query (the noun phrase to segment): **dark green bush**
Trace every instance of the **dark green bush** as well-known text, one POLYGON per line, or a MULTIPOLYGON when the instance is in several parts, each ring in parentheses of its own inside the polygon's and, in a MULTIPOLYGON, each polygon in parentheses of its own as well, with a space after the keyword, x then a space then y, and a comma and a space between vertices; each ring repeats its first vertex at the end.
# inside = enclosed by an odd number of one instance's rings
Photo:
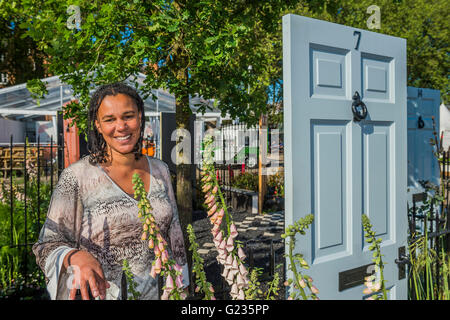
POLYGON ((258 175, 253 173, 245 172, 246 173, 242 173, 235 177, 234 178, 232 182, 232 187, 251 191, 258 191, 258 175))

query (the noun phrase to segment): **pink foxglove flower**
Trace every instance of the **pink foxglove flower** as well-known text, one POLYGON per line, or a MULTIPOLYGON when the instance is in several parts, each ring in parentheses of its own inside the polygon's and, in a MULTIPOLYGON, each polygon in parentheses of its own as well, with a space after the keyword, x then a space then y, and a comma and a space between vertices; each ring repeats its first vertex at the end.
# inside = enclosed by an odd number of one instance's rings
POLYGON ((169 259, 169 256, 167 250, 166 250, 162 252, 161 257, 163 263, 167 263, 169 259))
POLYGON ((161 295, 161 300, 168 300, 169 298, 169 294, 171 293, 167 290, 164 290, 162 296, 161 295))
POLYGON ((299 283, 302 288, 306 288, 307 285, 304 279, 300 279, 299 282, 299 283))
POLYGON ((209 191, 211 189, 212 185, 211 184, 207 184, 203 186, 202 191, 205 192, 209 191))
POLYGON ((230 253, 230 256, 229 254, 226 260, 226 264, 230 266, 232 265, 233 261, 233 257, 230 253))
POLYGON ((157 275, 156 268, 155 266, 152 266, 151 271, 150 273, 151 277, 155 279, 157 275))
POLYGON ((245 267, 243 264, 239 264, 239 271, 241 275, 245 277, 248 273, 247 269, 245 267))
POLYGON ((238 287, 236 283, 235 282, 232 286, 230 294, 231 293, 232 295, 236 295, 240 292, 239 291, 238 287))
POLYGON ((314 294, 318 294, 319 292, 319 291, 315 286, 311 286, 311 292, 314 294))
POLYGON ((372 293, 372 290, 371 289, 367 287, 367 289, 366 287, 363 291, 363 294, 368 294, 372 293))
POLYGON ((217 208, 217 204, 213 204, 215 205, 210 209, 209 209, 208 213, 208 217, 209 217, 216 212, 217 208))
POLYGON ((216 201, 214 197, 213 200, 208 203, 207 204, 208 208, 210 208, 214 205, 216 205, 216 201))
POLYGON ((157 245, 154 249, 154 252, 156 257, 160 257, 161 256, 161 252, 158 246, 157 245))
POLYGON ((222 232, 218 232, 214 238, 216 240, 219 242, 221 242, 223 237, 223 236, 222 232))
POLYGON ((224 250, 226 246, 226 241, 224 238, 219 245, 219 247, 217 248, 224 250))
POLYGON ((174 269, 178 272, 182 272, 182 268, 177 262, 174 266, 174 269))
POLYGON ((214 225, 220 226, 221 222, 222 222, 222 218, 220 217, 218 217, 214 223, 214 225))
POLYGON ((238 233, 236 227, 234 223, 232 223, 230 227, 230 235, 233 239, 237 237, 238 233))
POLYGON ((245 282, 244 279, 240 273, 238 273, 236 278, 236 282, 239 289, 241 289, 245 286, 245 282))
POLYGON ((217 193, 218 189, 217 185, 216 187, 215 185, 213 189, 212 190, 213 195, 214 194, 217 193))
POLYGON ((165 284, 166 290, 171 290, 175 287, 174 286, 173 280, 170 274, 167 277, 166 282, 166 286, 165 284))
POLYGON ((162 264, 161 263, 161 259, 158 257, 155 262, 154 266, 155 270, 155 271, 158 275, 161 271, 162 264))
POLYGON ((230 270, 227 275, 226 280, 229 282, 227 283, 232 283, 234 279, 234 276, 235 274, 233 270, 230 270))
POLYGON ((215 223, 212 229, 213 234, 214 234, 219 231, 220 227, 220 225, 216 224, 215 223))
POLYGON ((244 252, 240 246, 238 249, 238 255, 239 259, 243 260, 243 258, 244 260, 246 256, 244 252))
POLYGON ((235 257, 232 264, 232 269, 235 270, 239 270, 238 265, 238 263, 235 257))
POLYGON ((227 258, 227 256, 225 252, 221 252, 218 256, 220 259, 221 260, 225 262, 227 258))
POLYGON ((213 237, 214 238, 215 238, 219 232, 219 228, 216 228, 215 230, 214 226, 212 230, 211 229, 211 233, 213 237))
POLYGON ((162 252, 164 252, 165 251, 164 244, 163 242, 159 242, 158 245, 159 250, 162 252))
POLYGON ((240 288, 237 298, 239 300, 245 300, 245 298, 244 291, 241 289, 240 288))
POLYGON ((230 236, 227 240, 226 245, 226 249, 229 253, 230 252, 234 249, 234 241, 232 237, 230 236))
POLYGON ((215 200, 215 199, 214 195, 211 195, 207 197, 205 201, 206 204, 210 203, 211 201, 215 200))
POLYGON ((183 288, 183 286, 182 275, 180 275, 176 277, 176 281, 175 282, 177 287, 179 288, 183 288))
POLYGON ((221 275, 222 275, 222 277, 226 279, 228 275, 229 271, 229 269, 225 268, 224 269, 221 275))
POLYGON ((149 248, 152 249, 154 248, 154 242, 152 238, 151 238, 148 243, 149 248))

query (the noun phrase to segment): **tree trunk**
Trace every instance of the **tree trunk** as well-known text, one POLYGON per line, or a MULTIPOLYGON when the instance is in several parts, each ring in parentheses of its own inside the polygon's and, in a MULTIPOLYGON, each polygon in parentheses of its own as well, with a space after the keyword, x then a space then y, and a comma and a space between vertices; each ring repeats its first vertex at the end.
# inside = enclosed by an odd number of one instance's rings
MULTIPOLYGON (((192 279, 191 271, 192 269, 192 256, 189 250, 189 242, 187 232, 187 225, 192 223, 193 198, 191 168, 192 170, 192 155, 188 158, 186 153, 190 154, 190 150, 183 150, 177 147, 176 152, 176 175, 177 179, 176 184, 176 194, 179 217, 185 245, 190 276, 189 276, 190 280, 192 279)), ((187 93, 176 97, 176 116, 177 138, 176 144, 182 144, 182 140, 186 138, 180 128, 189 131, 190 127, 190 121, 189 121, 191 113, 189 103, 189 96, 187 93)), ((188 79, 187 72, 185 72, 185 82, 187 86, 188 79)), ((192 138, 194 136, 190 133, 192 138)), ((192 280, 191 282, 191 289, 192 287, 192 280)))

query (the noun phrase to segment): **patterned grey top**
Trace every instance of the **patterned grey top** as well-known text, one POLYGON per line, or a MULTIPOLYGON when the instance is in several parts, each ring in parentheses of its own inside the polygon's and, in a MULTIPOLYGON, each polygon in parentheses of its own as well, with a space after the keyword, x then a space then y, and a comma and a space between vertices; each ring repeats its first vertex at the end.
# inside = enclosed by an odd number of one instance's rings
MULTIPOLYGON (((72 248, 85 249, 97 258, 111 287, 107 291, 106 299, 121 299, 122 264, 124 259, 128 260, 131 271, 138 286, 137 290, 142 294, 141 299, 159 299, 158 294, 157 281, 149 275, 154 255, 153 250, 149 249, 146 241, 141 240, 142 224, 138 216, 137 201, 124 192, 106 173, 99 165, 95 166, 90 164, 87 156, 64 169, 53 192, 46 220, 41 231, 38 241, 33 247, 37 262, 44 272, 47 280, 47 288, 52 299, 68 299, 70 275, 64 271, 61 275, 61 268, 64 257, 72 248)), ((165 240, 169 243, 169 253, 183 269, 184 284, 188 286, 186 255, 182 232, 180 225, 174 193, 167 164, 160 160, 146 156, 149 163, 150 173, 150 188, 148 197, 153 208, 153 214, 165 240)))

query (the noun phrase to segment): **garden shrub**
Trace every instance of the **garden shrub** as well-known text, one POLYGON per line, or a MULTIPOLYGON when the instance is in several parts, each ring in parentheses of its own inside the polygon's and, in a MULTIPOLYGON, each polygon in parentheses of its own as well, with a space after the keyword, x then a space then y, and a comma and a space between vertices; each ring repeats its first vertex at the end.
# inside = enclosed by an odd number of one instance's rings
POLYGON ((258 191, 258 175, 252 173, 246 172, 240 174, 233 179, 232 183, 232 187, 251 191, 258 191))

